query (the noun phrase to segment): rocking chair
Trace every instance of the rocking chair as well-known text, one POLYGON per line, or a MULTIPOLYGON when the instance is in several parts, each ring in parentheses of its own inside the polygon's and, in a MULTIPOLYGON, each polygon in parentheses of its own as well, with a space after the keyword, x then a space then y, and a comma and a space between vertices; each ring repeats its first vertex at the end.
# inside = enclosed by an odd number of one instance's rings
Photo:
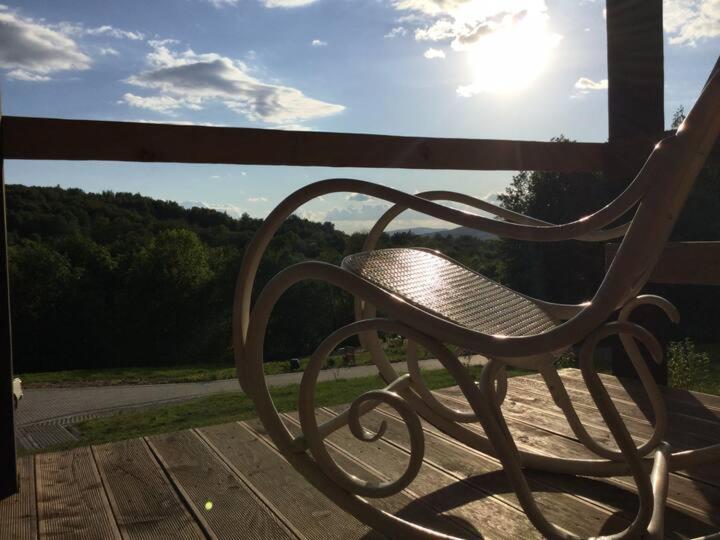
POLYGON ((407 487, 418 473, 424 454, 423 430, 419 416, 466 445, 499 459, 525 513, 540 533, 549 538, 576 538, 547 520, 536 503, 523 470, 527 468, 566 474, 602 477, 631 474, 637 486, 639 508, 631 524, 610 537, 661 537, 669 472, 712 461, 720 463, 720 445, 675 453, 664 440, 667 424, 666 406, 637 346, 641 343, 658 363, 664 354, 655 337, 628 317, 638 305, 654 304, 675 321, 679 314, 668 301, 656 296, 638 295, 655 266, 697 176, 720 133, 720 73, 714 73, 678 132, 658 143, 637 176, 615 200, 593 214, 573 222, 558 225, 531 218, 459 193, 440 190, 411 195, 381 185, 350 179, 333 179, 310 184, 287 197, 268 217, 248 247, 238 278, 234 309, 234 346, 238 377, 244 391, 254 400, 259 418, 282 454, 304 477, 339 506, 378 531, 399 538, 447 538, 443 535, 375 508, 365 499, 390 496, 407 487), (407 209, 507 238, 542 242, 571 240, 596 241, 623 238, 616 255, 592 301, 577 305, 554 304, 522 295, 483 276, 434 251, 423 249, 375 249, 378 239, 391 220, 407 209), (294 437, 279 416, 268 391, 263 371, 263 344, 270 315, 278 299, 293 284, 306 280, 320 280, 354 294, 356 321, 328 335, 311 357, 300 386, 299 411, 302 434, 294 437), (274 233, 291 213, 308 200, 334 192, 356 192, 395 203, 368 233, 363 252, 345 258, 340 267, 322 262, 302 262, 279 272, 260 293, 251 312, 251 294, 259 262, 274 233), (505 422, 501 407, 507 387, 505 366, 539 371, 578 440, 596 455, 597 459, 577 459, 543 455, 518 449, 505 422), (393 481, 372 483, 353 476, 338 465, 327 450, 324 438, 346 424, 357 438, 368 441, 382 437, 383 426, 374 435, 360 425, 360 417, 382 403, 401 415, 410 436, 410 460, 403 474, 393 481), (343 414, 319 425, 315 416, 314 389, 322 364, 339 343, 357 334, 388 386, 360 395, 343 414), (640 445, 635 443, 593 365, 593 353, 600 340, 618 334, 650 400, 654 414, 652 436, 640 445), (587 387, 615 441, 616 449, 594 439, 582 425, 553 363, 561 353, 580 342, 579 364, 587 387), (426 348, 453 375, 471 409, 457 411, 440 402, 421 379, 415 344, 426 348), (399 377, 385 356, 377 332, 391 332, 408 338, 408 374, 399 377), (476 382, 449 348, 448 344, 479 352, 489 359, 476 382), (438 205, 436 199, 461 203, 495 215, 500 221, 438 205), (625 225, 607 228, 635 207, 633 218, 625 225), (462 425, 479 421, 485 436, 462 425), (617 311, 617 321, 606 322, 617 311))

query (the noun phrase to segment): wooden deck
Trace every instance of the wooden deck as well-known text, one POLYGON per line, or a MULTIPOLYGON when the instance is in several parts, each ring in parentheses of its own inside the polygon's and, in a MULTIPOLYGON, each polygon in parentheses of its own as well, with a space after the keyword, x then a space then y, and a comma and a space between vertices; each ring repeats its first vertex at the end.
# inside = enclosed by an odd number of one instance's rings
MULTIPOLYGON (((303 538, 323 540, 379 536, 342 511, 302 479, 274 449, 258 421, 246 421, 49 454, 20 458, 21 493, 0 503, 0 537, 4 539, 61 538, 303 538)), ((403 493, 377 502, 383 509, 461 537, 526 538, 539 536, 524 516, 497 460, 459 445, 426 424, 426 461, 416 480, 403 493)), ((552 521, 568 530, 587 536, 616 531, 633 518, 636 505, 632 479, 621 477, 602 481, 533 472, 529 476, 541 508, 552 521)), ((504 409, 519 446, 542 452, 583 457, 589 454, 575 439, 537 376, 511 378, 504 409)), ((672 474, 665 531, 669 537, 696 537, 720 531, 720 465, 672 474)), ((345 468, 366 479, 396 475, 407 461, 408 438, 396 415, 387 408, 372 412, 366 421, 369 426, 383 418, 390 425, 386 437, 376 443, 364 443, 354 439, 346 428, 329 437, 335 459, 345 468)), ((671 429, 669 441, 676 448, 685 449, 720 441, 720 397, 667 390, 671 429)), ((605 440, 609 435, 593 406, 577 370, 563 370, 563 378, 585 424, 592 435, 605 440)), ((640 438, 648 432, 641 400, 639 410, 628 398, 638 387, 608 376, 604 379, 630 429, 640 438)), ((446 401, 458 403, 458 388, 443 391, 446 401)), ((326 420, 343 407, 318 410, 318 415, 326 420)), ((295 426, 296 416, 288 413, 287 419, 295 426)))

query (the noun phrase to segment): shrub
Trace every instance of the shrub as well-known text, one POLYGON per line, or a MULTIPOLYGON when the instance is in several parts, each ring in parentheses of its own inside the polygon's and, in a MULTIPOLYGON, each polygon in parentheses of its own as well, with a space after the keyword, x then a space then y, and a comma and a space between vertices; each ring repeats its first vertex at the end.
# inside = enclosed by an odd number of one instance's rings
POLYGON ((696 352, 695 345, 692 340, 687 338, 679 342, 671 342, 668 347, 668 381, 671 386, 677 388, 690 389, 698 389, 703 387, 709 383, 710 377, 710 359, 707 353, 696 352))

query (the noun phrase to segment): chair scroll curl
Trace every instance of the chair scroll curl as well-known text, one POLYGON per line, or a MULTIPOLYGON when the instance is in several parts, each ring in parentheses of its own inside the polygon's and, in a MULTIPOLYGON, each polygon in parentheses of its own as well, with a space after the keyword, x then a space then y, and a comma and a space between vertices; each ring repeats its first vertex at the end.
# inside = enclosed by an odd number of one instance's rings
POLYGON ((664 440, 668 420, 663 399, 643 360, 638 343, 659 363, 664 354, 655 336, 628 318, 638 305, 653 304, 676 322, 679 314, 668 301, 652 295, 639 295, 660 255, 697 176, 720 133, 720 71, 710 78, 695 106, 675 134, 659 142, 636 177, 616 199, 593 214, 566 224, 554 224, 519 214, 463 194, 446 191, 433 191, 412 195, 370 182, 339 178, 312 183, 289 196, 272 211, 247 248, 238 277, 233 314, 233 340, 238 377, 244 391, 253 399, 259 416, 273 442, 295 468, 339 506, 377 530, 394 537, 444 538, 448 537, 375 508, 367 498, 387 497, 407 487, 417 475, 424 455, 424 438, 420 417, 462 443, 499 459, 525 513, 540 533, 550 538, 577 538, 574 534, 549 522, 538 507, 523 470, 529 468, 565 474, 596 476, 633 475, 640 505, 631 524, 607 538, 661 537, 669 472, 720 459, 720 445, 673 453, 664 440), (374 249, 387 224, 406 209, 503 237, 530 241, 599 240, 623 238, 615 258, 591 301, 577 305, 555 304, 519 294, 435 252, 423 249, 374 249), (356 321, 330 334, 315 351, 303 375, 298 405, 302 434, 294 437, 274 408, 263 373, 263 344, 268 322, 276 302, 290 286, 304 280, 319 280, 354 294, 356 321), (251 311, 251 295, 261 257, 281 223, 306 201, 334 192, 356 192, 393 203, 369 233, 362 252, 346 258, 340 266, 317 262, 301 262, 278 272, 260 293, 251 311), (578 440, 598 457, 579 459, 537 454, 517 447, 504 420, 501 406, 507 389, 505 366, 538 370, 578 440), (333 460, 325 445, 326 436, 345 425, 361 441, 373 441, 383 436, 387 425, 382 424, 374 431, 362 425, 362 416, 382 403, 394 409, 407 427, 410 443, 410 461, 400 477, 376 484, 353 476, 333 460), (320 425, 315 415, 314 389, 323 362, 339 343, 355 334, 366 347, 387 387, 360 395, 343 413, 320 425), (618 335, 646 391, 654 413, 652 435, 639 445, 634 441, 593 365, 593 352, 600 341, 612 335, 618 335), (584 427, 553 364, 559 354, 580 343, 580 367, 591 396, 611 434, 615 448, 593 438, 584 427), (454 410, 438 400, 422 381, 417 361, 416 344, 428 350, 455 379, 470 407, 454 410), (409 374, 400 376, 385 356, 377 332, 391 332, 407 338, 409 374), (445 344, 479 352, 489 359, 477 382, 445 344), (435 201, 458 202, 495 215, 497 220, 450 208, 435 201), (610 226, 633 209, 633 217, 626 225, 610 226), (483 427, 484 436, 465 426, 476 421, 483 427), (607 321, 619 310, 616 322, 607 321))

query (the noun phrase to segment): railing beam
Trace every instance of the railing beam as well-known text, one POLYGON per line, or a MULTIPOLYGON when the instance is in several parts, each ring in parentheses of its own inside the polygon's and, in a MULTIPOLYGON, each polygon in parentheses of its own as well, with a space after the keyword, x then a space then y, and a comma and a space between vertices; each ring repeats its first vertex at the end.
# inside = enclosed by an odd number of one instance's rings
POLYGON ((82 160, 308 166, 461 170, 535 170, 565 172, 583 172, 600 171, 605 168, 606 143, 545 142, 414 137, 362 134, 284 131, 280 130, 197 126, 19 117, 7 116, 5 120, 4 140, 7 159, 44 160, 82 160))

